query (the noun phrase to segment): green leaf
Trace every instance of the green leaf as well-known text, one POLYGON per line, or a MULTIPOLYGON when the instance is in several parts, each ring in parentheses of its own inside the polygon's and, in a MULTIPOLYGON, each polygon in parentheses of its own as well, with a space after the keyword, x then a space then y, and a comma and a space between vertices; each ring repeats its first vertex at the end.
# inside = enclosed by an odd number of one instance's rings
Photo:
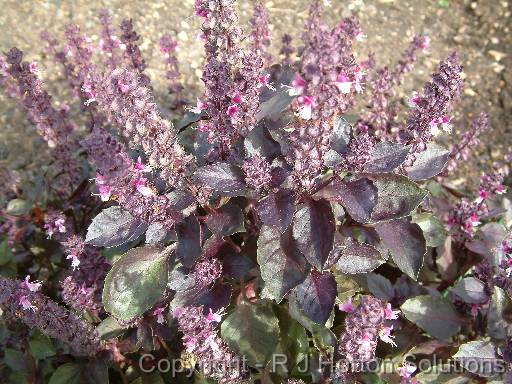
POLYGON ((402 312, 406 318, 424 330, 433 337, 440 339, 446 339, 456 334, 460 329, 460 319, 450 302, 441 297, 426 295, 422 295, 407 300, 401 307, 402 312))
POLYGON ((11 370, 15 372, 26 373, 28 372, 28 367, 26 357, 24 353, 20 351, 14 349, 8 348, 4 348, 4 358, 3 360, 4 364, 8 366, 11 370))
POLYGON ((30 339, 29 344, 31 353, 34 358, 39 360, 43 360, 47 358, 55 355, 56 351, 50 339, 39 331, 37 329, 30 339))
POLYGON ((245 356, 251 366, 258 367, 263 367, 268 362, 278 343, 279 339, 279 329, 278 320, 268 303, 255 305, 246 303, 242 303, 221 323, 221 334, 222 338, 228 345, 232 349, 241 356, 245 356))
POLYGON ((107 363, 105 361, 93 360, 87 366, 87 373, 86 377, 88 382, 91 384, 109 384, 109 380, 108 367, 107 363))
POLYGON ((498 360, 496 353, 496 347, 492 342, 484 340, 477 340, 462 344, 457 352, 453 357, 459 361, 465 369, 472 373, 476 374, 482 377, 491 377, 498 373, 498 369, 503 367, 503 362, 498 360))
POLYGON ((31 208, 31 204, 28 201, 21 199, 16 198, 16 199, 11 200, 7 205, 6 209, 6 213, 17 216, 20 215, 24 215, 29 213, 31 208))
POLYGON ((415 377, 420 383, 425 384, 466 384, 470 382, 470 379, 466 376, 456 373, 448 373, 453 369, 453 365, 447 364, 440 365, 434 366, 432 368, 422 372, 419 372, 415 377))
POLYGON ((437 247, 443 245, 446 238, 446 232, 445 227, 441 221, 436 217, 430 213, 420 213, 412 216, 412 222, 418 224, 422 230, 426 241, 427 246, 432 247, 437 247))
POLYGON ((309 268, 306 260, 304 256, 299 250, 289 230, 282 235, 278 229, 273 227, 264 225, 261 229, 258 240, 257 259, 260 266, 261 276, 265 283, 264 290, 265 294, 270 298, 280 302, 285 294, 303 281, 307 276, 309 272, 309 268))
POLYGON ((82 372, 83 366, 73 363, 67 363, 58 367, 49 380, 49 384, 80 384, 80 377, 82 372))
POLYGON ((301 324, 294 320, 286 310, 286 309, 278 305, 274 306, 274 311, 278 317, 281 337, 281 348, 287 356, 287 365, 290 370, 307 357, 309 350, 309 340, 306 331, 301 324))
POLYGON ((133 248, 115 262, 106 278, 103 293, 103 302, 105 309, 115 317, 125 321, 129 321, 142 314, 149 309, 160 299, 166 288, 168 277, 168 259, 170 252, 170 247, 164 250, 154 247, 133 248))
POLYGON ((14 260, 14 256, 13 254, 10 246, 7 239, 4 239, 0 244, 0 266, 3 266, 10 262, 14 260))
POLYGON ((120 325, 114 317, 108 317, 99 324, 96 328, 96 330, 102 340, 106 340, 114 338, 124 333, 125 329, 122 325, 120 325))
POLYGON ((374 174, 362 175, 372 180, 377 190, 377 202, 370 217, 374 222, 385 221, 401 218, 407 216, 418 207, 426 196, 427 192, 419 187, 416 183, 404 176, 390 173, 382 174, 374 174))

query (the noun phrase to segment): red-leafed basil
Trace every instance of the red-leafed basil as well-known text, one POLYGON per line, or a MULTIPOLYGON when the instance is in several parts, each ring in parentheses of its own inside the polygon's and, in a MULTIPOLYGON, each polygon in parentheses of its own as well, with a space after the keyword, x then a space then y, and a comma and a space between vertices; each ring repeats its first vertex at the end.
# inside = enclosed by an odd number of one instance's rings
POLYGON ((384 173, 391 172, 403 164, 409 152, 409 147, 398 143, 386 142, 381 142, 376 145, 370 160, 365 166, 365 171, 373 173, 384 173))
POLYGON ((309 270, 308 264, 304 256, 298 249, 295 241, 291 235, 291 230, 281 234, 276 228, 268 226, 262 226, 258 240, 257 260, 260 266, 262 279, 265 283, 264 291, 267 296, 279 302, 287 292, 302 282, 308 274, 309 270))
POLYGON ((448 161, 451 151, 436 143, 429 143, 425 151, 415 154, 416 158, 413 165, 406 168, 407 175, 413 180, 426 180, 435 176, 443 171, 448 161))
POLYGON ((282 232, 286 231, 292 221, 295 210, 295 194, 293 191, 286 189, 282 189, 276 192, 272 192, 266 197, 258 202, 256 209, 259 216, 264 224, 277 227, 282 232))
POLYGON ((336 243, 329 258, 334 264, 335 268, 341 272, 346 274, 367 273, 372 271, 385 262, 378 250, 369 244, 359 243, 352 238, 347 238, 342 242, 336 243))
POLYGON ((293 221, 293 236, 297 243, 299 249, 310 263, 316 268, 321 270, 325 263, 333 246, 335 227, 335 221, 332 207, 328 201, 322 199, 317 201, 313 200, 308 201, 295 213, 293 221))
POLYGON ((375 226, 375 228, 380 237, 382 243, 389 252, 393 260, 401 270, 415 280, 416 280, 423 263, 426 252, 426 242, 421 229, 417 224, 411 222, 409 217, 401 219, 380 223, 375 226))
POLYGON ((316 323, 324 325, 330 316, 333 309, 337 292, 336 285, 336 281, 333 275, 329 272, 321 272, 314 270, 308 275, 305 281, 293 289, 289 300, 293 300, 295 305, 302 310, 303 314, 316 323))
POLYGON ((245 177, 243 171, 238 167, 234 165, 226 163, 220 163, 218 164, 209 165, 199 168, 194 175, 194 179, 205 184, 225 196, 237 196, 242 195, 246 192, 245 177))

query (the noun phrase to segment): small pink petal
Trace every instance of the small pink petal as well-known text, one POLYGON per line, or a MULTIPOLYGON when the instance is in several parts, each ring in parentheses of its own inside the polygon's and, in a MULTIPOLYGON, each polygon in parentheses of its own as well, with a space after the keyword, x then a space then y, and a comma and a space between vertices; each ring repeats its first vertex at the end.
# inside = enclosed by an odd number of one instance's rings
POLYGON ((354 308, 351 297, 346 302, 339 305, 339 309, 344 312, 350 313, 354 311, 354 308))

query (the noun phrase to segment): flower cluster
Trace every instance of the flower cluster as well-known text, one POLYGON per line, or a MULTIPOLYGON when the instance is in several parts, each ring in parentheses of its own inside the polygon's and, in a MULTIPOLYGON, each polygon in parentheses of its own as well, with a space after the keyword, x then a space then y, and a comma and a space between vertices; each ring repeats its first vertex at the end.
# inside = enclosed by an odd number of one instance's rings
POLYGON ((106 67, 112 70, 119 66, 123 59, 120 57, 119 50, 121 47, 121 43, 119 37, 116 36, 115 30, 112 25, 112 17, 111 17, 108 9, 100 9, 98 16, 102 28, 101 31, 101 38, 99 42, 100 49, 104 52, 105 59, 104 60, 106 67))
POLYGON ((176 136, 171 123, 160 116, 145 78, 138 73, 127 69, 116 69, 106 76, 97 86, 97 94, 96 99, 99 109, 105 113, 110 120, 116 123, 124 137, 128 140, 130 145, 135 148, 140 146, 148 156, 149 166, 160 170, 160 177, 170 185, 174 185, 184 171, 190 160, 190 156, 186 154, 177 141, 176 136))
MULTIPOLYGON (((120 28, 122 32, 120 38, 123 44, 124 52, 125 59, 130 63, 133 69, 141 73, 145 70, 146 66, 145 60, 143 58, 137 43, 140 37, 134 29, 133 24, 131 19, 127 19, 122 21, 120 28)), ((148 79, 143 75, 144 80, 147 81, 148 79)))
POLYGON ((341 336, 338 344, 337 353, 338 358, 342 358, 346 359, 351 363, 354 370, 356 370, 375 357, 375 351, 377 344, 379 338, 386 343, 395 344, 391 335, 393 326, 388 324, 389 321, 398 318, 397 311, 392 311, 390 303, 387 304, 376 298, 371 296, 362 296, 360 305, 355 309, 350 305, 345 305, 342 309, 348 312, 345 322, 345 331, 341 336))
POLYGON ((92 355, 97 353, 101 348, 101 342, 93 326, 86 322, 37 291, 36 287, 38 284, 31 283, 26 281, 22 282, 4 278, 0 278, 0 307, 12 316, 20 317, 24 323, 30 327, 37 327, 48 336, 56 338, 70 345, 77 355, 92 355))
POLYGON ((257 2, 254 7, 253 15, 250 21, 253 29, 250 35, 250 38, 254 48, 262 57, 265 67, 273 64, 273 60, 272 56, 268 51, 271 41, 271 34, 269 26, 269 16, 268 11, 262 2, 257 2))
POLYGON ((178 60, 176 55, 177 41, 169 34, 165 34, 160 40, 160 50, 164 57, 164 63, 166 70, 166 77, 168 81, 168 92, 173 98, 170 107, 171 110, 176 110, 182 108, 186 103, 182 93, 184 89, 180 81, 180 73, 178 65, 178 60))
POLYGON ((293 65, 294 61, 294 57, 295 50, 292 44, 293 39, 291 35, 287 34, 284 34, 282 38, 282 46, 279 53, 283 56, 283 57, 282 61, 283 65, 289 65, 287 66, 293 65))
POLYGON ((220 319, 215 316, 205 316, 202 307, 183 307, 174 310, 173 315, 178 321, 179 329, 183 334, 183 340, 186 351, 195 355, 203 364, 204 374, 217 380, 221 384, 234 384, 244 382, 246 374, 246 368, 243 364, 242 359, 237 356, 228 348, 217 334, 215 328, 220 319))
POLYGON ((426 146, 440 129, 448 129, 446 126, 450 120, 453 107, 453 102, 459 98, 462 90, 463 84, 461 76, 462 68, 460 64, 458 54, 452 53, 447 59, 440 63, 438 71, 432 75, 432 81, 426 84, 424 87, 422 95, 416 95, 410 100, 413 107, 410 112, 407 121, 406 128, 400 131, 400 135, 401 141, 412 146, 411 153, 408 160, 408 164, 413 164, 415 160, 414 153, 424 151, 426 146))
POLYGON ((58 109, 53 106, 50 95, 42 88, 42 84, 37 74, 37 66, 33 63, 23 62, 23 52, 13 47, 7 54, 8 74, 16 81, 20 98, 20 102, 26 110, 29 118, 36 126, 39 132, 50 148, 55 162, 55 168, 61 170, 62 176, 58 178, 57 187, 63 192, 69 193, 82 181, 82 169, 74 154, 80 147, 73 135, 75 127, 68 117, 66 109, 58 109))
POLYGON ((249 186, 257 191, 262 191, 269 188, 272 180, 272 171, 271 166, 266 159, 260 156, 256 155, 244 161, 243 169, 245 173, 246 182, 248 186, 249 186))

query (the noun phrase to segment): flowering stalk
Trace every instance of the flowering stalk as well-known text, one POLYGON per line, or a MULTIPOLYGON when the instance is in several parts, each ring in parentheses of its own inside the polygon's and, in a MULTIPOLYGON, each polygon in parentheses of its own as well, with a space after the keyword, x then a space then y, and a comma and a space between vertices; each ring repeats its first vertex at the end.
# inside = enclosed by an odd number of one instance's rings
POLYGON ((122 32, 121 36, 121 40, 124 45, 124 57, 130 64, 133 69, 141 73, 145 70, 146 66, 145 60, 143 58, 137 43, 140 37, 133 28, 133 24, 131 19, 127 19, 122 21, 120 28, 122 32))
POLYGON ((447 59, 440 63, 439 70, 432 75, 432 81, 424 85, 423 95, 417 95, 410 100, 413 106, 408 116, 406 128, 400 132, 401 141, 412 146, 411 152, 407 160, 406 165, 410 165, 414 163, 415 159, 415 153, 424 151, 427 145, 438 131, 440 126, 444 129, 451 118, 451 114, 453 107, 453 102, 459 98, 463 87, 463 81, 461 77, 462 68, 457 53, 451 53, 447 59))
POLYGON ((253 29, 250 35, 251 42, 254 48, 263 59, 263 65, 266 67, 273 63, 273 57, 268 51, 271 41, 271 32, 269 26, 269 13, 265 6, 262 2, 257 2, 253 9, 253 15, 250 21, 253 29))
POLYGON ((23 62, 23 53, 16 48, 12 48, 7 54, 7 61, 10 65, 7 71, 12 78, 17 82, 20 102, 26 110, 29 118, 35 125, 39 133, 51 149, 54 160, 54 168, 62 171, 62 175, 58 180, 57 187, 60 192, 70 193, 82 181, 82 169, 74 155, 80 147, 77 141, 73 137, 74 125, 68 118, 66 109, 57 110, 52 104, 50 95, 42 89, 42 84, 37 75, 37 67, 33 63, 23 62))
POLYGON ((283 56, 282 60, 282 64, 292 66, 294 62, 294 57, 295 49, 292 44, 292 40, 293 40, 292 36, 288 34, 284 34, 282 37, 281 42, 282 40, 282 46, 279 53, 283 56))
POLYGON ((240 53, 239 44, 241 33, 239 29, 235 27, 237 16, 235 12, 233 0, 197 0, 196 5, 196 14, 204 19, 202 26, 202 33, 206 54, 202 80, 205 85, 205 91, 203 96, 205 108, 209 120, 201 122, 200 129, 208 134, 209 142, 218 144, 218 157, 224 159, 229 156, 232 146, 241 136, 231 120, 237 115, 239 108, 233 104, 232 98, 237 97, 238 91, 233 80, 234 66, 240 61, 240 53))
POLYGON ((98 335, 93 327, 66 309, 62 307, 42 294, 29 287, 23 282, 4 278, 0 278, 0 307, 11 316, 18 318, 29 327, 37 327, 46 335, 60 340, 69 345, 77 355, 93 355, 99 352, 102 348, 101 342, 98 335))
POLYGON ((160 176, 171 186, 176 184, 190 161, 190 157, 178 143, 171 123, 160 116, 150 91, 147 86, 146 78, 134 71, 125 69, 116 69, 104 77, 97 85, 97 94, 96 99, 99 109, 106 114, 107 118, 118 126, 122 135, 126 138, 130 146, 134 148, 141 147, 147 155, 150 167, 161 170, 160 176))
POLYGON ((120 66, 122 60, 119 54, 118 50, 120 47, 120 43, 119 39, 115 34, 115 30, 112 26, 112 18, 109 13, 108 9, 100 9, 98 16, 102 27, 101 32, 101 38, 99 44, 101 50, 105 53, 105 57, 104 62, 107 68, 109 68, 112 70, 120 66))
POLYGON ((164 57, 164 63, 166 70, 166 77, 168 81, 168 92, 173 98, 170 108, 172 111, 181 109, 186 103, 186 101, 182 93, 184 89, 180 81, 180 73, 178 65, 178 61, 176 53, 177 41, 172 38, 170 34, 165 34, 160 40, 160 50, 164 57))

